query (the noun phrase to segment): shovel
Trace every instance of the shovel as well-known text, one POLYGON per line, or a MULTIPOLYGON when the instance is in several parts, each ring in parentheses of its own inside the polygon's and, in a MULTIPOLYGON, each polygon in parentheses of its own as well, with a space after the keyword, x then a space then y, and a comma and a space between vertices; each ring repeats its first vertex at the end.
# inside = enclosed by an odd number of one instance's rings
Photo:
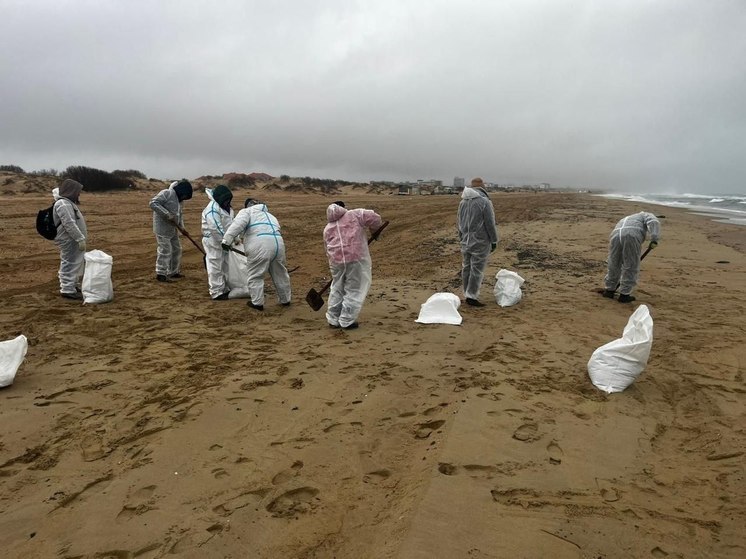
MULTIPOLYGON (((333 280, 331 280, 318 292, 312 287, 307 294, 305 300, 314 311, 318 311, 323 307, 324 303, 322 296, 331 286, 333 280)), ((375 231, 368 240, 368 245, 379 237, 380 234, 389 223, 389 221, 384 221, 380 228, 375 231)))
POLYGON ((190 240, 195 247, 204 255, 202 256, 207 256, 202 246, 197 243, 184 228, 177 224, 176 225, 176 226, 181 233, 190 240))

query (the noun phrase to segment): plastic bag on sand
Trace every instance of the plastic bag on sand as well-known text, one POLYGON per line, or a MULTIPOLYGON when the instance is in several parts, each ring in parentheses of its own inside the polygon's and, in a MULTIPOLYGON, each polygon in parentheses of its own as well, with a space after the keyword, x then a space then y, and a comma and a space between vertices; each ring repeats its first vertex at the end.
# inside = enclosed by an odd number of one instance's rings
POLYGON ((0 388, 9 386, 13 383, 16 373, 26 354, 28 345, 25 335, 20 335, 12 340, 0 342, 0 388))
POLYGON ((432 324, 436 323, 458 325, 462 323, 462 318, 457 310, 461 303, 459 297, 452 293, 436 293, 429 298, 421 307, 419 315, 415 322, 426 324, 432 324))
POLYGON ((85 269, 82 284, 82 292, 85 303, 105 303, 113 300, 113 288, 111 278, 113 259, 111 256, 100 250, 94 250, 85 253, 84 257, 85 261, 85 269))
POLYGON ((525 280, 515 272, 503 269, 496 274, 496 281, 494 292, 497 304, 503 307, 511 306, 516 304, 522 299, 522 294, 521 287, 525 280))
POLYGON ((249 294, 247 285, 248 271, 248 267, 246 257, 242 256, 235 252, 229 250, 228 255, 228 269, 226 279, 226 285, 229 290, 229 299, 240 298, 248 298, 249 294))
POLYGON ((608 393, 620 392, 630 386, 641 373, 647 364, 652 344, 653 334, 653 320, 646 305, 640 305, 631 316, 624 330, 622 338, 617 339, 598 348, 594 351, 588 363, 588 372, 592 382, 596 387, 608 393))

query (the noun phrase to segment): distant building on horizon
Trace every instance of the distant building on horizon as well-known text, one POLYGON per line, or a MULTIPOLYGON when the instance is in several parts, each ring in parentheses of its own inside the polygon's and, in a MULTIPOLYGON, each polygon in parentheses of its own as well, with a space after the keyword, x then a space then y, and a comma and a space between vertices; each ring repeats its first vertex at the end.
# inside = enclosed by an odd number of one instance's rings
POLYGON ((456 188, 463 189, 465 185, 465 179, 462 177, 454 177, 453 183, 453 187, 456 188))

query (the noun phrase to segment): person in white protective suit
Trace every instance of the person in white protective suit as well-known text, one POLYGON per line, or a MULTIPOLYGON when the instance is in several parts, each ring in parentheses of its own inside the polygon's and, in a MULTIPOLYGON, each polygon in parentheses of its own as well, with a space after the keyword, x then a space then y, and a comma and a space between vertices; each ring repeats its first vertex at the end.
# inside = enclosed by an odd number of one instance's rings
POLYGON ((602 293, 604 297, 613 298, 618 287, 620 293, 618 301, 622 303, 629 303, 636 299, 631 293, 638 281, 640 267, 641 247, 648 233, 650 234, 650 249, 655 248, 658 244, 660 233, 660 223, 654 214, 646 212, 640 212, 621 219, 612 231, 609 237, 608 269, 605 278, 605 289, 602 293))
POLYGON ((166 282, 183 277, 180 272, 182 251, 179 235, 179 227, 183 228, 183 202, 192 198, 192 185, 185 179, 172 182, 168 189, 161 190, 150 202, 149 206, 153 211, 153 230, 157 240, 156 279, 161 282, 166 282))
POLYGON ((499 239, 493 206, 488 196, 482 178, 476 178, 471 181, 471 185, 464 188, 458 210, 458 222, 457 226, 462 256, 462 281, 466 304, 480 307, 485 305, 478 298, 486 267, 489 254, 495 250, 499 239))
POLYGON ((244 208, 237 213, 223 237, 222 249, 227 251, 237 238, 243 236, 244 250, 246 254, 248 268, 247 287, 251 298, 246 305, 260 311, 264 309, 264 275, 269 272, 275 287, 280 305, 289 306, 291 299, 291 288, 289 275, 286 265, 286 253, 279 222, 268 210, 266 204, 250 198, 245 201, 244 208))
POLYGON ((53 208, 53 220, 57 228, 57 234, 54 240, 60 251, 60 265, 58 274, 59 278, 61 296, 69 299, 82 300, 83 297, 77 284, 83 272, 84 266, 84 255, 86 248, 87 229, 85 220, 78 207, 80 194, 83 188, 81 184, 71 179, 66 179, 52 192, 55 202, 53 208))
POLYGON ((328 206, 326 213, 328 222, 324 229, 323 236, 332 278, 326 316, 327 321, 332 328, 354 329, 358 327, 357 320, 372 282, 372 264, 367 239, 367 229, 375 230, 381 227, 383 222, 381 216, 372 210, 364 209, 346 210, 344 202, 338 201, 328 206))
POLYGON ((205 259, 208 277, 209 294, 213 300, 228 300, 229 291, 226 282, 228 270, 228 255, 221 246, 225 232, 232 222, 234 213, 230 206, 233 196, 229 188, 224 185, 219 185, 214 189, 206 189, 205 191, 210 201, 203 211, 201 224, 202 230, 202 242, 206 255, 205 259))

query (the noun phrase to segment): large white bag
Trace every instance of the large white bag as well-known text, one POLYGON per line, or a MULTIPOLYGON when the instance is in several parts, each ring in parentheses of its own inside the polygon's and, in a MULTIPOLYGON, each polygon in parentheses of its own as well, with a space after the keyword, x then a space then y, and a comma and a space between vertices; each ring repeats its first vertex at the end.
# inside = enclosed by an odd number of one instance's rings
POLYGON ((427 301, 421 305, 421 309, 416 322, 427 324, 440 323, 445 324, 460 325, 463 320, 457 310, 460 305, 460 300, 458 296, 452 293, 443 293, 437 293, 429 297, 427 301))
POLYGON ((598 388, 608 393, 621 392, 634 382, 646 366, 652 345, 653 333, 653 320, 646 305, 640 305, 631 316, 624 330, 622 338, 617 339, 598 348, 594 351, 587 365, 589 375, 593 384, 598 388))
POLYGON ((12 340, 0 342, 0 388, 9 386, 13 383, 16 373, 26 354, 28 345, 27 339, 24 335, 20 335, 12 340))
POLYGON ((516 304, 521 300, 522 296, 521 287, 525 280, 515 272, 504 269, 501 269, 496 275, 496 282, 494 292, 497 304, 503 307, 511 306, 516 304))
POLYGON ((111 278, 113 259, 111 256, 100 250, 94 250, 85 253, 85 269, 82 284, 82 292, 84 299, 84 303, 104 303, 113 300, 113 288, 111 278))
POLYGON ((229 299, 242 298, 248 298, 249 294, 247 285, 248 273, 248 266, 246 257, 239 254, 233 251, 228 251, 227 262, 228 260, 228 266, 226 280, 226 286, 229 290, 229 299))

